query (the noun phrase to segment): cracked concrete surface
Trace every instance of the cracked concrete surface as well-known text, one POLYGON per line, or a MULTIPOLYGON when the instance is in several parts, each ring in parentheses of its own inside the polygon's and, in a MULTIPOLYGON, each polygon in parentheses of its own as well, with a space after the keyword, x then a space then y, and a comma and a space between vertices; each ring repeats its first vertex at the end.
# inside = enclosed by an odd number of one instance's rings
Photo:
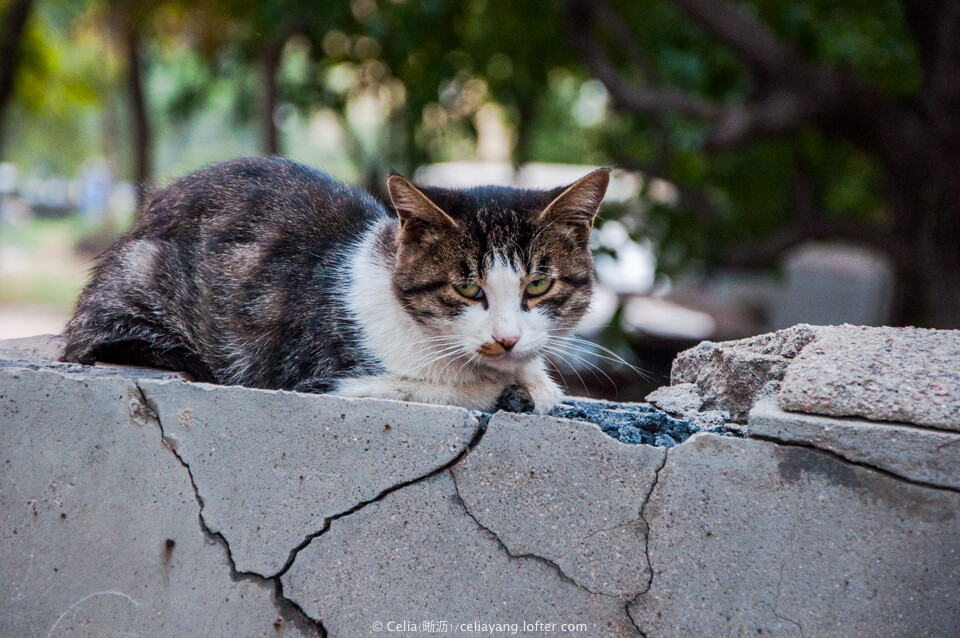
MULTIPOLYGON (((559 576, 554 567, 533 557, 511 557, 497 539, 469 516, 457 495, 455 484, 449 472, 442 472, 393 493, 330 525, 330 529, 303 551, 282 579, 287 595, 312 616, 321 618, 330 635, 349 636, 369 634, 374 622, 393 620, 435 620, 456 623, 480 622, 495 623, 554 622, 585 623, 588 629, 577 636, 638 636, 618 598, 594 594, 559 576)), ((425 635, 418 632, 402 632, 398 635, 425 635)), ((534 631, 520 631, 518 635, 535 635, 534 631)))
POLYGON ((650 590, 631 604, 629 613, 648 636, 744 635, 864 638, 955 635, 960 616, 960 493, 916 486, 874 470, 850 465, 824 452, 755 440, 737 440, 702 434, 671 450, 645 513, 650 526, 649 554, 654 576, 650 590))
POLYGON ((191 469, 203 503, 203 519, 210 529, 226 538, 239 571, 271 576, 281 573, 292 558, 291 552, 325 527, 326 520, 374 498, 386 490, 428 474, 454 460, 475 436, 480 424, 466 409, 438 407, 427 410, 402 402, 342 398, 178 382, 145 380, 138 383, 151 408, 158 413, 168 443, 191 469))
POLYGON ((885 422, 873 422, 855 418, 841 418, 786 412, 779 408, 775 399, 767 399, 757 403, 750 413, 749 429, 752 436, 783 443, 806 445, 830 452, 848 461, 882 470, 916 483, 960 490, 960 433, 885 422))
MULTIPOLYGON (((707 344, 681 358, 689 384, 657 393, 657 399, 684 413, 726 420, 725 409, 750 420, 747 440, 700 434, 670 449, 619 443, 591 424, 541 416, 496 414, 487 423, 460 409, 183 383, 178 374, 114 366, 87 367, 48 362, 57 346, 47 339, 0 343, 0 589, 0 635, 374 636, 373 622, 517 623, 517 636, 545 633, 522 623, 584 623, 587 628, 564 635, 619 636, 759 635, 812 637, 953 636, 960 621, 960 490, 957 437, 939 417, 930 427, 783 412, 771 398, 801 354, 834 328, 803 326, 733 344, 707 344)), ((396 635, 430 635, 409 629, 396 635)))
POLYGON ((565 576, 590 591, 615 596, 634 596, 646 586, 650 575, 643 552, 647 528, 639 513, 651 490, 656 469, 663 463, 665 448, 623 444, 605 435, 592 424, 561 420, 553 417, 499 413, 491 419, 483 439, 452 471, 460 495, 471 515, 484 527, 496 535, 513 556, 534 555, 556 564, 565 576))
POLYGON ((0 595, 4 611, 0 616, 0 636, 212 635, 315 636, 317 628, 276 599, 274 583, 260 579, 232 577, 229 558, 223 547, 212 543, 199 524, 198 507, 188 475, 163 445, 157 424, 144 409, 134 383, 119 376, 97 378, 40 370, 5 368, 0 371, 0 553, 3 559, 0 595))

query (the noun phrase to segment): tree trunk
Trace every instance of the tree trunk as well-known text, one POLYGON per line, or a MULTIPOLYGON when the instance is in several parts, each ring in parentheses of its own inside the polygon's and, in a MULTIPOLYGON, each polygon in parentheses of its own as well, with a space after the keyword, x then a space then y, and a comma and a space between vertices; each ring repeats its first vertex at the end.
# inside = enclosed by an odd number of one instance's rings
POLYGON ((921 325, 943 329, 960 328, 960 178, 955 167, 960 166, 960 153, 945 152, 943 142, 929 130, 925 154, 916 153, 913 162, 894 168, 888 166, 885 195, 894 213, 894 226, 884 247, 894 258, 897 268, 897 290, 894 319, 899 325, 921 325))
POLYGON ((280 155, 279 133, 275 117, 278 104, 278 73, 282 56, 283 42, 267 44, 263 54, 263 99, 261 116, 262 128, 262 153, 267 156, 280 155))
POLYGON ((151 137, 142 72, 141 46, 139 34, 134 26, 126 28, 125 39, 125 51, 127 59, 127 86, 131 103, 134 164, 134 177, 138 202, 138 206, 142 205, 147 194, 149 181, 152 175, 152 150, 151 137))
POLYGON ((530 98, 522 98, 518 101, 517 110, 517 126, 515 143, 513 155, 514 165, 518 168, 528 161, 532 160, 532 131, 534 124, 535 105, 530 98))
MULTIPOLYGON (((936 184, 940 193, 936 207, 921 216, 922 222, 919 229, 917 260, 922 272, 922 288, 925 297, 923 305, 929 315, 927 325, 943 329, 960 329, 960 193, 954 191, 951 187, 956 185, 957 175, 949 174, 945 184, 943 179, 936 184)), ((960 164, 960 157, 948 164, 948 174, 957 171, 960 164)), ((933 190, 928 187, 925 192, 933 190)))
POLYGON ((14 82, 20 61, 21 53, 21 45, 24 29, 32 7, 32 0, 12 0, 2 18, 2 25, 0 25, 0 158, 3 158, 3 128, 6 111, 13 94, 14 82))

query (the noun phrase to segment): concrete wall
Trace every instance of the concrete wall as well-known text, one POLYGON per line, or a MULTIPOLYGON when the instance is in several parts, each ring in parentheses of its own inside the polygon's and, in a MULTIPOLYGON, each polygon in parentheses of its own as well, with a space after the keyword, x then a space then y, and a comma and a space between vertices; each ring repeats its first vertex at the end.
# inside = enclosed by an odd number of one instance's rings
POLYGON ((457 409, 187 383, 176 374, 112 366, 85 367, 54 363, 56 340, 6 342, 0 351, 0 636, 361 636, 365 635, 788 636, 957 636, 960 616, 960 333, 802 326, 751 340, 699 346, 679 357, 672 386, 656 391, 649 400, 675 417, 743 433, 746 439, 702 432, 673 447, 621 443, 591 423, 553 417, 499 413, 490 417, 457 409))

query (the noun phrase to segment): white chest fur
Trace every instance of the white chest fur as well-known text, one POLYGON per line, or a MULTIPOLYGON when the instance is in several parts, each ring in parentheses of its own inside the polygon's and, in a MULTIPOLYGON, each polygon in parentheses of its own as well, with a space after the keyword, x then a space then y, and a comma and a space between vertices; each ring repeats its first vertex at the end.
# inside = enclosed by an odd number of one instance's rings
POLYGON ((479 410, 490 410, 505 387, 518 383, 528 389, 539 411, 548 411, 563 395, 547 374, 542 358, 534 357, 513 372, 492 371, 477 364, 478 356, 469 347, 470 339, 453 338, 449 335, 429 334, 404 311, 391 289, 391 271, 376 252, 377 228, 365 236, 348 262, 345 273, 346 308, 358 325, 363 349, 386 369, 385 374, 341 380, 336 393, 345 396, 386 398, 440 404, 451 404, 479 410))

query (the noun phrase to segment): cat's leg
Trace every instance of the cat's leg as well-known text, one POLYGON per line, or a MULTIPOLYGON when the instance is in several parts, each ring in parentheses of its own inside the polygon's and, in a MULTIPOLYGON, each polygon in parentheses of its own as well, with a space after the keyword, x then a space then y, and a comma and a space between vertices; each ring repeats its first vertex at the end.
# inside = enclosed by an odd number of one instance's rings
POLYGON ((93 350, 96 361, 125 365, 139 365, 185 372, 197 382, 217 383, 217 380, 204 361, 195 353, 183 346, 174 346, 158 347, 145 341, 137 340, 130 340, 98 344, 93 350))
POLYGON ((64 330, 66 345, 61 361, 92 365, 96 362, 151 366, 187 372, 199 381, 218 382, 208 363, 174 326, 179 315, 166 304, 185 304, 175 295, 180 288, 161 290, 158 286, 157 268, 161 265, 169 266, 179 258, 169 243, 149 239, 120 240, 107 251, 95 270, 92 280, 81 293, 75 313, 64 330))
POLYGON ((534 367, 525 375, 521 385, 530 395, 534 403, 534 411, 541 414, 549 412, 563 399, 564 394, 561 388, 551 379, 542 362, 538 362, 538 365, 534 367))
POLYGON ((104 294, 102 290, 88 289, 80 299, 77 310, 64 331, 66 345, 61 361, 92 365, 97 362, 155 367, 187 372, 197 381, 216 382, 215 376, 204 360, 186 344, 185 340, 158 325, 148 317, 139 304, 127 294, 104 294))
POLYGON ((503 388, 503 383, 487 382, 475 383, 465 387, 437 384, 426 381, 391 375, 370 376, 342 379, 333 393, 344 397, 364 397, 399 400, 442 405, 451 405, 484 411, 492 411, 503 388))

